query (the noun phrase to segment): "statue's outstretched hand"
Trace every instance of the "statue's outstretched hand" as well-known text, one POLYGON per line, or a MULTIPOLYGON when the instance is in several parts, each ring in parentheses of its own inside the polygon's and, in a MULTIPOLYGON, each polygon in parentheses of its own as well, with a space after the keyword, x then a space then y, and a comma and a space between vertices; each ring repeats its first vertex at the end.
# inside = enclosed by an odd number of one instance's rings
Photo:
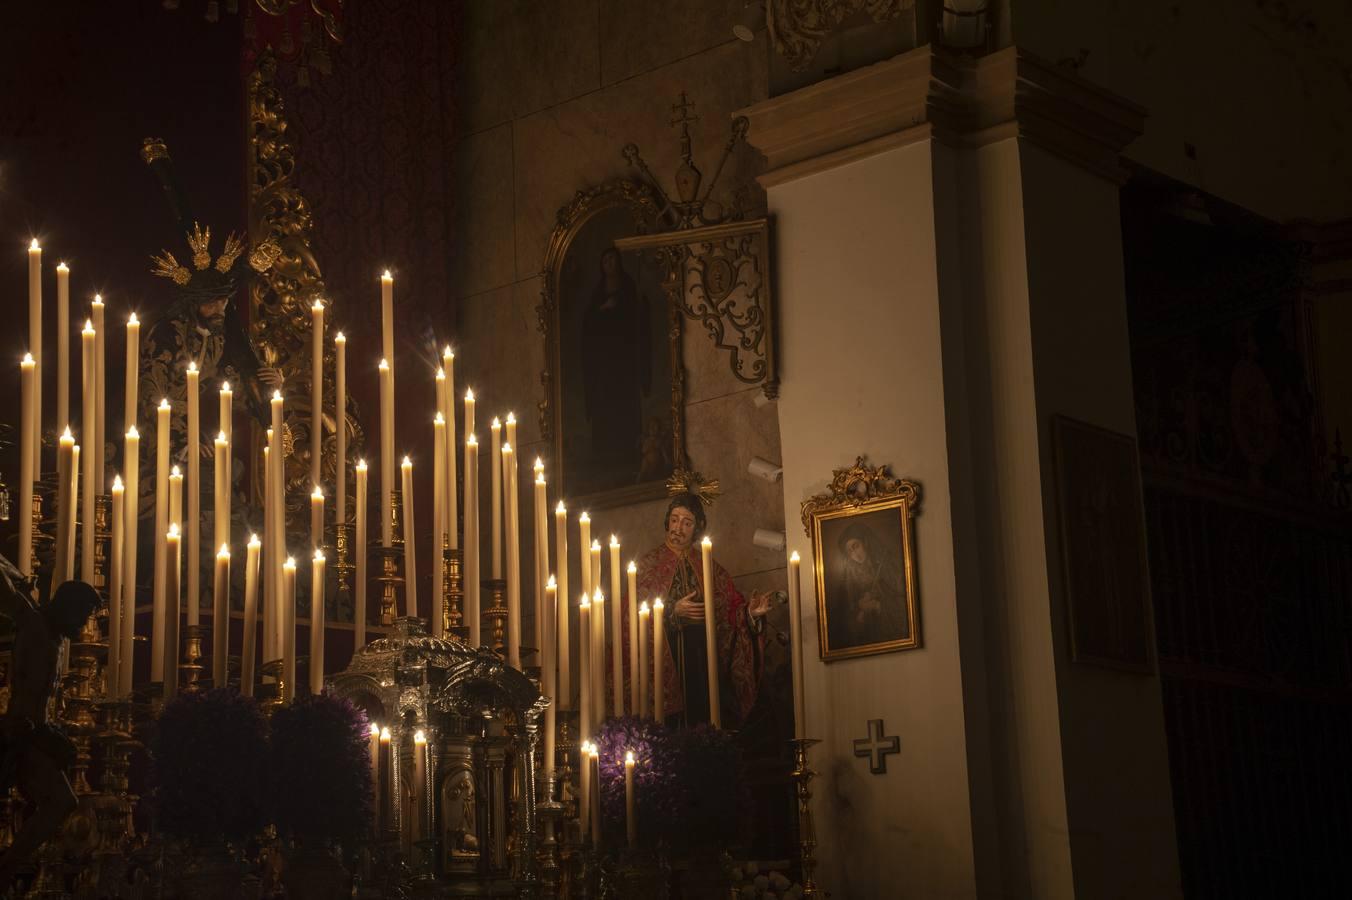
POLYGON ((752 591, 748 608, 748 614, 754 618, 759 618, 765 616, 769 611, 771 603, 771 593, 767 591, 752 591))
POLYGON ((274 367, 260 367, 257 371, 257 378, 271 390, 280 390, 283 384, 284 379, 281 370, 274 367))

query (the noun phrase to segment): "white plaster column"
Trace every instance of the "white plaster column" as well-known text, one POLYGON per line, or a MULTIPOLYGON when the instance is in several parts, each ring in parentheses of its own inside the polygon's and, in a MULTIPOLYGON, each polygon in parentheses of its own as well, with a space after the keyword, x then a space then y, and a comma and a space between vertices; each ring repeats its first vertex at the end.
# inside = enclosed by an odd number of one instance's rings
MULTIPOLYGON (((1178 896, 1180 891, 1158 677, 1072 665, 1067 645, 1050 419, 1058 413, 1134 434, 1117 197, 1118 153, 1141 130, 1142 110, 1010 47, 977 61, 948 57, 923 48, 750 107, 750 141, 766 154, 770 170, 762 177, 774 218, 785 506, 791 512, 860 454, 922 484, 916 527, 922 648, 825 664, 817 658, 816 613, 804 611, 808 735, 823 739, 814 754, 822 884, 840 896, 1091 898, 1178 896), (902 742, 885 775, 873 775, 851 747, 875 717, 902 742)), ((812 560, 811 544, 801 527, 789 528, 789 548, 812 560)), ((815 583, 804 579, 805 606, 815 597, 815 583)))

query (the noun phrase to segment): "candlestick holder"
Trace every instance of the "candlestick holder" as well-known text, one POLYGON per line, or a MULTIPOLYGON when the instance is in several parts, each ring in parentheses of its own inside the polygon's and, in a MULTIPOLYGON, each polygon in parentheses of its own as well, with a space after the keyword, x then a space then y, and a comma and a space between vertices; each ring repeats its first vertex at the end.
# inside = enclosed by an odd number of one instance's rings
POLYGON ((333 566, 336 580, 336 589, 340 598, 344 600, 350 596, 352 592, 351 579, 356 567, 350 560, 351 550, 352 524, 347 522, 337 522, 335 526, 335 538, 336 560, 333 566))
POLYGON ((100 494, 95 497, 95 529, 94 586, 103 597, 105 613, 108 601, 107 593, 108 587, 109 561, 111 545, 111 496, 107 494, 100 494))
POLYGON ((506 623, 509 613, 505 603, 506 580, 502 579, 490 579, 483 582, 483 586, 489 594, 491 605, 488 609, 483 610, 483 615, 490 620, 491 628, 492 649, 500 657, 504 659, 506 655, 505 644, 506 623))
POLYGON ((274 659, 263 663, 260 667, 261 688, 259 692, 259 702, 265 713, 269 715, 283 704, 288 686, 284 682, 285 665, 283 659, 274 659))
POLYGON ((790 776, 796 785, 799 813, 799 843, 801 878, 804 898, 820 898, 822 895, 815 882, 813 874, 816 864, 814 856, 816 843, 815 830, 811 809, 810 781, 818 774, 809 766, 808 750, 819 741, 815 739, 801 738, 790 742, 794 752, 794 769, 790 776))
POLYGON ((31 576, 35 583, 39 583, 38 578, 41 566, 39 549, 54 540, 42 530, 43 514, 43 498, 39 492, 40 482, 35 482, 32 498, 32 531, 30 569, 31 576))
POLYGON ((184 632, 182 661, 178 666, 181 689, 183 693, 195 693, 201 690, 200 681, 204 670, 202 649, 206 628, 200 625, 186 625, 184 632))
POLYGON ((460 549, 446 547, 444 551, 443 566, 445 609, 444 607, 444 629, 446 634, 467 640, 469 631, 468 626, 464 623, 462 611, 463 597, 463 553, 460 549))
POLYGON ((396 617, 400 591, 404 581, 400 571, 403 558, 403 547, 393 546, 388 547, 380 546, 375 549, 381 565, 381 574, 375 579, 381 586, 379 612, 381 625, 387 627, 392 626, 396 617))
POLYGON ((564 808, 562 804, 552 799, 554 781, 557 773, 551 773, 544 781, 546 800, 536 805, 536 813, 543 825, 543 838, 537 856, 540 873, 541 895, 548 900, 559 896, 560 880, 561 875, 558 834, 563 826, 564 808))

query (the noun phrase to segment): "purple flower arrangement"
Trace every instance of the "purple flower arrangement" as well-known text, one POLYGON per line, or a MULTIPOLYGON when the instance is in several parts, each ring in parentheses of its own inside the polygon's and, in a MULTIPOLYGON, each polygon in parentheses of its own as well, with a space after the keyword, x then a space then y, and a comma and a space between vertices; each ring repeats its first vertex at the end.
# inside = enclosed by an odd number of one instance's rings
POLYGON ((634 777, 639 846, 649 847, 662 843, 677 850, 710 846, 725 847, 737 836, 738 804, 743 788, 740 752, 733 735, 707 726, 675 731, 648 719, 621 717, 603 721, 597 736, 603 833, 610 846, 622 845, 625 838, 625 752, 633 751, 636 761, 634 777))
POLYGON ((167 704, 158 720, 151 744, 152 764, 151 773, 159 828, 169 834, 198 841, 244 839, 258 832, 266 822, 264 791, 268 725, 255 701, 227 688, 182 695, 167 704))
POLYGON ((364 713, 347 700, 326 694, 299 696, 292 704, 279 708, 272 716, 268 771, 271 779, 270 810, 280 833, 294 837, 343 841, 361 836, 370 826, 372 788, 369 755, 369 723, 364 713))

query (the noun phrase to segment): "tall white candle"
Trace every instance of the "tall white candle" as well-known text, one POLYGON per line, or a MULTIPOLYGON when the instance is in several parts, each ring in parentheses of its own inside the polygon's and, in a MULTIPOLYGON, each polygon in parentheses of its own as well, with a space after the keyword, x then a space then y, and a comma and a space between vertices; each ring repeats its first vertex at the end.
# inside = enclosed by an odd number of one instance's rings
POLYGON ((151 682, 162 682, 166 679, 164 667, 166 615, 165 574, 168 564, 166 557, 167 545, 166 537, 169 525, 169 455, 170 407, 167 399, 162 399, 157 409, 155 491, 154 503, 155 517, 154 529, 155 541, 151 643, 151 682))
MULTIPOLYGON (((263 446, 264 494, 264 538, 262 543, 261 580, 263 595, 262 614, 261 662, 265 664, 280 658, 277 643, 281 630, 278 621, 280 602, 276 592, 276 583, 273 577, 273 567, 277 554, 276 550, 278 542, 274 535, 274 523, 273 506, 275 501, 273 485, 273 472, 271 464, 271 446, 263 446)), ((267 444, 272 443, 274 429, 267 428, 267 444)))
POLYGON ((36 448, 36 363, 31 353, 26 353, 21 363, 21 423, 18 558, 15 563, 24 576, 32 576, 32 539, 33 519, 32 500, 34 491, 36 448))
POLYGON ((664 696, 665 635, 663 622, 664 608, 661 596, 654 599, 653 610, 654 644, 653 667, 653 716, 660 725, 665 719, 664 696))
POLYGON ((587 763, 592 772, 592 790, 590 800, 590 818, 591 838, 594 847, 600 847, 601 841, 601 820, 600 805, 601 783, 599 773, 599 750, 597 744, 593 742, 589 746, 587 763))
POLYGON ((309 685, 311 693, 317 695, 323 692, 326 614, 325 605, 325 556, 321 550, 315 550, 312 562, 310 642, 309 649, 309 685))
POLYGON ((621 589, 622 569, 620 559, 621 546, 616 535, 612 534, 609 541, 610 559, 610 593, 612 604, 610 608, 611 630, 610 636, 611 650, 612 699, 614 715, 622 717, 625 713, 625 696, 623 679, 624 665, 624 623, 625 599, 621 589))
POLYGON ((411 838, 415 845, 426 837, 426 818, 430 804, 430 798, 426 796, 427 780, 427 739, 424 731, 419 729, 414 732, 414 742, 413 754, 414 758, 413 775, 411 838))
POLYGON ((253 696, 254 686, 256 636, 258 624, 258 590, 261 544, 257 534, 252 534, 246 549, 244 607, 243 616, 243 630, 241 650, 240 681, 240 691, 246 696, 253 696))
POLYGON ((87 320, 81 334, 82 390, 81 401, 81 422, 80 431, 85 448, 81 461, 83 490, 80 498, 81 544, 80 578, 88 584, 94 585, 95 543, 95 495, 97 491, 95 464, 97 454, 95 450, 96 430, 95 418, 96 414, 95 332, 91 321, 87 320))
POLYGON ((213 520, 212 541, 217 547, 230 544, 229 513, 229 495, 227 462, 230 454, 229 441, 225 432, 220 430, 213 443, 213 520))
POLYGON ((507 625, 507 660, 511 667, 520 669, 521 609, 521 571, 518 520, 517 469, 515 451, 510 442, 503 442, 501 449, 501 456, 504 508, 506 555, 506 585, 508 616, 507 625))
POLYGON ((35 470, 40 474, 41 468, 42 394, 41 377, 43 354, 42 317, 41 250, 38 240, 34 237, 28 249, 29 325, 29 352, 33 358, 36 372, 34 391, 34 428, 32 438, 35 470))
POLYGON ((200 507, 201 488, 200 447, 200 374, 195 362, 189 362, 186 375, 187 405, 187 436, 186 527, 187 547, 186 600, 189 625, 200 625, 200 566, 201 562, 200 507))
POLYGON ((636 563, 631 560, 627 566, 627 608, 629 620, 628 636, 629 646, 627 657, 629 669, 631 673, 630 696, 630 710, 632 715, 644 715, 646 711, 640 701, 641 695, 641 679, 632 673, 643 671, 639 668, 642 640, 639 629, 640 621, 638 614, 636 577, 637 573, 636 563))
POLYGON ((475 396, 472 389, 467 389, 464 400, 464 431, 466 438, 475 433, 475 396))
POLYGON ((602 589, 601 566, 601 548, 599 540, 594 539, 591 544, 590 555, 591 586, 594 592, 602 589))
POLYGON ((270 473, 272 502, 270 524, 268 577, 270 584, 269 593, 273 610, 271 621, 274 632, 271 638, 272 659, 282 658, 285 627, 284 560, 287 555, 285 458, 282 447, 283 440, 284 400, 280 391, 274 391, 271 403, 272 432, 269 442, 268 464, 270 473))
POLYGON ((368 468, 364 459, 360 459, 355 468, 355 508, 354 523, 355 583, 355 606, 354 610, 355 624, 354 647, 359 649, 366 644, 367 588, 367 562, 369 550, 367 546, 367 489, 368 468))
POLYGON ((648 642, 650 618, 650 609, 646 600, 640 605, 637 617, 638 621, 637 640, 638 650, 634 681, 638 685, 635 715, 646 719, 652 711, 647 702, 649 676, 648 659, 648 642))
POLYGON ((584 840, 590 832, 591 789, 590 741, 582 740, 579 745, 580 755, 580 772, 579 777, 580 793, 578 805, 579 827, 584 840))
POLYGON ((71 473, 69 494, 72 511, 68 527, 65 531, 65 568, 63 580, 68 581, 76 577, 75 567, 76 551, 76 524, 78 516, 77 512, 78 506, 76 499, 79 495, 81 447, 78 443, 72 446, 71 473))
POLYGON ((464 558, 463 571, 464 615, 468 628, 469 646, 477 648, 481 641, 480 566, 480 547, 478 485, 478 447, 476 435, 471 430, 467 435, 464 454, 465 500, 464 529, 464 558))
POLYGON ((282 610, 283 630, 282 647, 284 691, 283 699, 289 702, 297 696, 296 683, 297 662, 296 653, 296 563, 293 557, 287 557, 282 567, 282 610))
POLYGON ((310 498, 310 505, 311 509, 310 526, 311 548, 320 549, 323 545, 323 528, 325 505, 325 498, 321 485, 315 483, 310 498))
POLYGON ((721 728, 721 709, 719 687, 716 616, 712 578, 712 541, 707 535, 701 542, 705 638, 706 642, 708 691, 711 723, 717 728, 721 728))
POLYGON ((223 381, 219 393, 218 428, 226 443, 226 450, 223 465, 222 495, 216 508, 217 522, 221 523, 220 531, 213 534, 213 542, 217 544, 230 541, 230 518, 233 484, 233 393, 228 381, 223 381))
POLYGON ((135 619, 136 611, 136 583, 138 550, 139 454, 139 433, 134 425, 127 430, 124 440, 123 466, 126 477, 125 487, 126 495, 125 507, 122 606, 123 626, 121 638, 123 662, 120 673, 119 695, 124 697, 130 694, 133 684, 135 619))
POLYGON ((592 593, 591 606, 591 675, 592 709, 594 724, 597 726, 607 718, 606 700, 604 685, 606 660, 605 651, 605 620, 606 609, 604 593, 597 587, 592 593))
POLYGON ((394 426, 394 402, 393 373, 388 359, 382 359, 378 365, 381 409, 380 418, 381 478, 379 510, 382 546, 388 548, 392 546, 392 523, 393 493, 395 489, 394 426))
POLYGON ((594 587, 591 576, 592 570, 590 557, 592 541, 590 533, 590 520, 589 513, 584 510, 579 517, 580 540, 579 544, 581 585, 584 593, 590 595, 594 587))
POLYGON ((311 362, 311 428, 310 483, 316 485, 322 484, 322 448, 324 424, 323 419, 323 355, 324 305, 321 299, 316 298, 311 308, 312 315, 311 362))
POLYGON ((347 479, 346 378, 346 337, 340 331, 335 337, 335 417, 336 433, 335 437, 336 475, 334 516, 336 524, 345 524, 347 520, 347 479))
POLYGON ((547 785, 555 767, 555 731, 557 715, 557 682, 555 674, 555 655, 556 631, 554 623, 557 600, 557 584, 554 576, 549 576, 545 586, 543 607, 544 623, 540 640, 542 657, 542 692, 552 700, 546 709, 544 719, 544 770, 547 785))
POLYGON ((517 421, 513 412, 509 411, 505 421, 505 429, 504 436, 505 442, 510 444, 514 447, 518 447, 517 434, 517 421))
POLYGON ((454 368, 454 355, 449 346, 443 349, 443 367, 446 377, 446 405, 443 413, 446 423, 446 445, 448 449, 445 462, 446 467, 445 484, 447 499, 445 526, 448 533, 448 543, 450 550, 460 549, 458 509, 457 460, 453 448, 458 446, 454 410, 455 387, 454 368))
POLYGON ((552 658, 552 649, 547 647, 548 640, 544 631, 546 617, 553 613, 545 599, 546 582, 549 576, 549 547, 547 487, 542 460, 537 457, 533 468, 534 474, 534 538, 533 542, 534 552, 534 610, 536 641, 540 654, 539 659, 552 658))
POLYGON ((491 421, 490 468, 490 509, 491 531, 490 541, 491 549, 491 579, 496 580, 502 579, 502 513, 503 493, 501 463, 501 421, 496 417, 491 421))
POLYGON ((169 481, 169 524, 177 524, 180 528, 180 536, 183 532, 183 476, 179 467, 175 465, 171 467, 169 481))
POLYGON ((446 494, 445 490, 446 424, 442 411, 438 410, 433 420, 434 451, 433 476, 433 517, 432 544, 430 556, 431 586, 431 633, 440 639, 444 634, 446 601, 445 594, 445 579, 442 572, 443 566, 446 529, 445 516, 446 494))
MULTIPOLYGON (((128 318, 126 328, 124 387, 124 427, 129 429, 135 426, 137 419, 139 384, 139 344, 140 324, 136 312, 131 312, 128 318)), ((137 504, 134 498, 129 506, 134 508, 137 504)), ((129 492, 128 497, 135 498, 135 494, 129 492)), ((128 472, 128 467, 124 464, 123 471, 128 472)))
POLYGON ((797 551, 792 551, 788 561, 788 586, 790 613, 790 631, 792 682, 794 713, 795 738, 802 740, 805 736, 805 713, 803 661, 803 648, 800 569, 800 558, 797 551))
POLYGON ((227 663, 229 640, 229 613, 228 592, 231 554, 228 545, 223 543, 218 550, 215 563, 213 585, 213 626, 212 630, 213 646, 212 659, 213 687, 226 687, 228 674, 227 663))
POLYGON ((381 276, 382 354, 385 359, 392 361, 394 357, 393 285, 393 278, 391 273, 387 268, 381 276))
POLYGON ((115 698, 120 696, 122 653, 122 599, 123 569, 125 553, 125 487, 120 477, 115 476, 111 490, 110 529, 110 553, 108 561, 107 601, 108 605, 108 662, 105 674, 107 694, 115 698))
POLYGON ((631 850, 637 847, 637 820, 634 787, 634 771, 636 762, 633 750, 626 750, 624 761, 624 772, 626 819, 626 829, 627 845, 631 850))
POLYGON ((95 294, 91 306, 91 315, 93 327, 95 331, 95 430, 91 440, 94 452, 94 495, 101 494, 106 483, 106 360, 105 305, 100 294, 95 294))
POLYGON ((161 664, 164 675, 164 697, 171 700, 177 692, 178 627, 181 597, 180 584, 182 562, 181 557, 181 532, 177 523, 171 523, 165 538, 165 584, 166 610, 165 625, 160 640, 164 655, 161 664))
POLYGON ((418 616, 417 587, 416 540, 413 482, 413 465, 410 457, 405 456, 401 465, 403 510, 403 534, 404 542, 406 615, 412 617, 418 616))
POLYGON ((69 267, 61 261, 56 268, 57 282, 57 306, 56 323, 57 345, 57 381, 56 420, 59 425, 71 422, 69 412, 70 374, 69 267))
POLYGON ((571 709, 570 623, 569 618, 568 568, 569 564, 567 532, 568 525, 566 504, 560 499, 555 510, 555 531, 558 596, 559 605, 556 615, 558 660, 557 704, 563 709, 571 709))
POLYGON ((591 715, 592 700, 591 681, 591 653, 590 596, 584 593, 580 597, 578 610, 579 658, 579 738, 583 740, 589 739, 593 733, 591 715))

